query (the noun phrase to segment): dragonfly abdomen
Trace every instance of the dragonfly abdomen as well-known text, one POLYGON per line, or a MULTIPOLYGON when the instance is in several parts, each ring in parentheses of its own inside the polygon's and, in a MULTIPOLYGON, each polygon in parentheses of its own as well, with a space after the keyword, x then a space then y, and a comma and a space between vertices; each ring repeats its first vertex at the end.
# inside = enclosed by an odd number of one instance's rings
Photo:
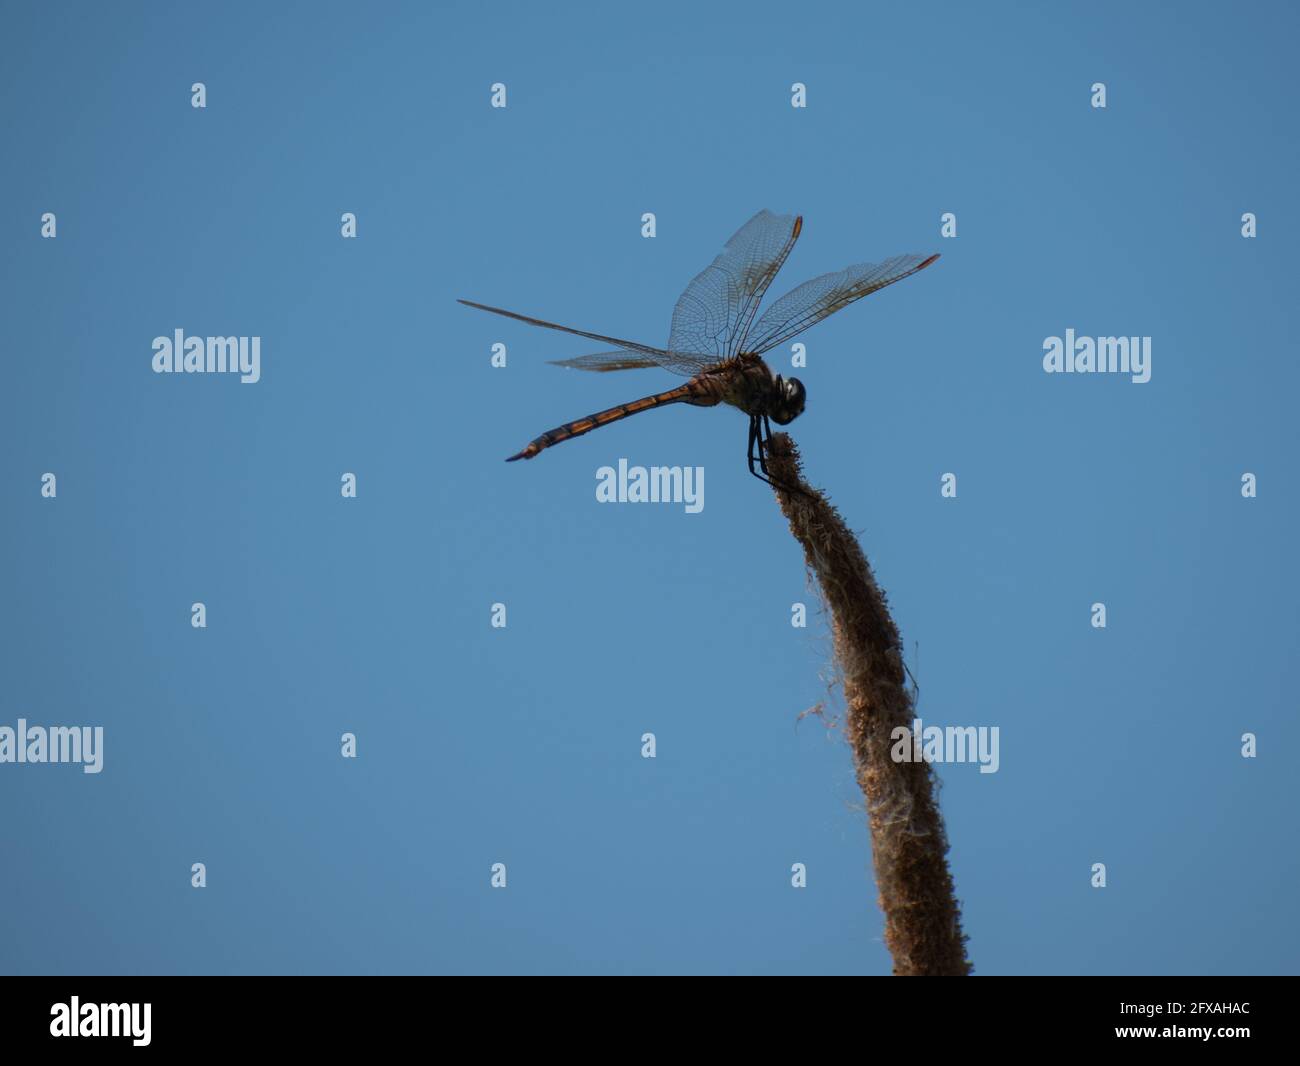
POLYGON ((694 379, 685 385, 610 408, 549 430, 533 440, 521 451, 507 458, 507 462, 533 458, 546 448, 569 439, 583 435, 595 429, 638 413, 671 403, 684 402, 707 406, 717 404, 720 398, 699 379, 694 379))

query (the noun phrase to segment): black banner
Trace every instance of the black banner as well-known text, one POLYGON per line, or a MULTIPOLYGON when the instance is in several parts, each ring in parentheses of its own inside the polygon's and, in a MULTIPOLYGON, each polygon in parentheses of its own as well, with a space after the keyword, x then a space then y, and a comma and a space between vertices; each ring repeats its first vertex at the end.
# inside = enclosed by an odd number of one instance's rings
POLYGON ((847 1022, 888 1046, 898 1042, 927 1052, 935 1048, 1065 1050, 1134 1045, 1139 1054, 1175 1054, 1197 1047, 1232 1055, 1291 1046, 1290 980, 1254 978, 982 978, 921 983, 892 978, 837 979, 833 985, 776 990, 765 984, 731 982, 728 989, 685 993, 678 987, 622 987, 616 996, 607 980, 596 994, 580 979, 543 979, 548 987, 512 988, 463 978, 405 977, 47 978, 11 979, 0 1003, 0 1025, 6 1051, 39 1054, 70 1048, 87 1055, 112 1050, 134 1054, 292 1049, 340 1053, 398 1050, 415 1042, 431 1049, 472 1036, 486 1050, 513 1036, 529 1039, 536 1053, 548 1045, 595 1049, 621 1029, 639 1045, 681 1049, 683 1040, 746 1042, 736 1029, 818 1047, 847 1022))

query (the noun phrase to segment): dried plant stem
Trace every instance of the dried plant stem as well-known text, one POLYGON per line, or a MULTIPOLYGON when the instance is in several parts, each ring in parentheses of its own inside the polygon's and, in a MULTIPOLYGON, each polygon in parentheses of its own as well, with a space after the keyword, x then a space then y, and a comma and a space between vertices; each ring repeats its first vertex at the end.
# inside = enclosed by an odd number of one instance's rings
POLYGON ((776 489, 780 504, 830 607, 835 653, 842 671, 847 711, 847 732, 854 754, 858 782, 866 798, 879 902, 885 916, 885 942, 892 955, 895 975, 968 975, 971 971, 947 859, 948 843, 936 796, 937 783, 928 762, 897 762, 890 756, 896 727, 912 728, 914 706, 906 681, 900 636, 870 566, 855 536, 825 496, 805 484, 797 449, 787 434, 774 434, 767 464, 774 480, 802 490, 802 494, 776 489))

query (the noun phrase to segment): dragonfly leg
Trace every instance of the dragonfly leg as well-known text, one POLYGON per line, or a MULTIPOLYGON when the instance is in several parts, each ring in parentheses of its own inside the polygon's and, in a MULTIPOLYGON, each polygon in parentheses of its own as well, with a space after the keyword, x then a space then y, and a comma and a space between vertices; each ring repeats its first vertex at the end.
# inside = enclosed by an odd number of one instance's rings
POLYGON ((771 437, 770 424, 766 416, 753 415, 750 420, 748 448, 748 461, 750 473, 757 478, 773 487, 792 494, 808 496, 807 492, 796 486, 791 486, 772 479, 769 475, 766 449, 771 437))
POLYGON ((768 416, 765 413, 762 417, 762 429, 759 435, 758 443, 759 449, 759 460, 760 466, 764 473, 768 474, 766 448, 770 444, 772 433, 770 423, 768 416))
POLYGON ((747 453, 749 471, 754 476, 770 484, 770 479, 765 476, 767 472, 762 440, 760 434, 760 423, 759 416, 751 416, 749 425, 747 453), (762 471, 761 474, 756 467, 756 463, 762 471))

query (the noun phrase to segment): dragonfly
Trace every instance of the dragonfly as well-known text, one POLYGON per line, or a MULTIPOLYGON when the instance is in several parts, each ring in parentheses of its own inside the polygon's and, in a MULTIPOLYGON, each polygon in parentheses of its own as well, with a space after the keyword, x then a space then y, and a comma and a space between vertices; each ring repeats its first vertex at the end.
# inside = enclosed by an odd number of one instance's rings
POLYGON ((748 465, 750 473, 773 486, 767 464, 772 422, 785 426, 805 411, 806 389, 798 378, 775 374, 762 357, 849 304, 930 266, 940 255, 900 255, 878 263, 862 263, 806 281, 772 303, 759 315, 759 305, 802 232, 803 218, 760 210, 731 237, 715 260, 692 280, 675 305, 667 347, 663 348, 578 329, 496 307, 461 299, 465 306, 613 346, 611 350, 551 362, 555 365, 598 373, 659 367, 690 379, 685 384, 597 412, 546 431, 505 461, 533 459, 547 448, 639 413, 677 403, 706 407, 727 403, 749 416, 748 465))

